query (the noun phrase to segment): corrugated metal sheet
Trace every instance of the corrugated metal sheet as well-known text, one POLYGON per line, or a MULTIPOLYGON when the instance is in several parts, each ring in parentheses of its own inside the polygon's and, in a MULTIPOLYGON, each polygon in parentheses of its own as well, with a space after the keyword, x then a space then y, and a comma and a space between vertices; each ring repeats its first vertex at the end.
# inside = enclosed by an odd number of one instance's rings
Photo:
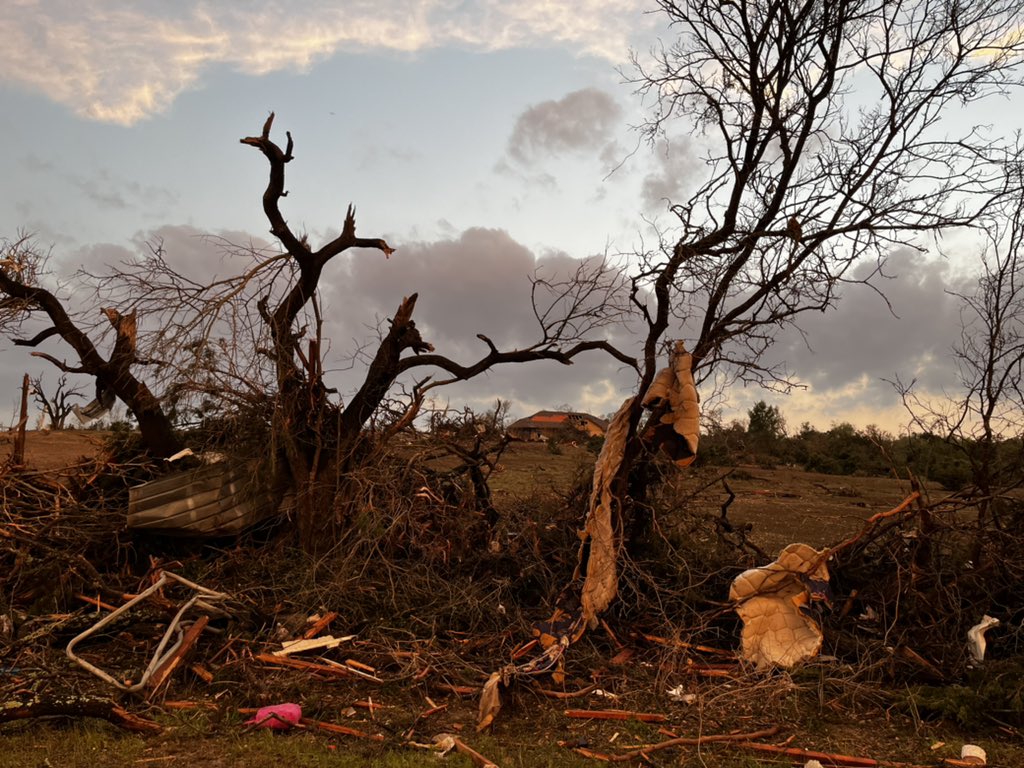
POLYGON ((235 533, 271 515, 277 507, 276 496, 266 483, 258 481, 254 464, 222 462, 172 474, 130 489, 127 527, 139 530, 196 535, 217 535, 235 533))

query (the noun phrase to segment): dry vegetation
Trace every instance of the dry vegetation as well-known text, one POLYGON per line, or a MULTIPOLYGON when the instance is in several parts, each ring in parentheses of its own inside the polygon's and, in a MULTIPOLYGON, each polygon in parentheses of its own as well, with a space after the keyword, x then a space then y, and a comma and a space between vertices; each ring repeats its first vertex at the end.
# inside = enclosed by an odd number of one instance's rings
MULTIPOLYGON (((993 765, 1020 764, 1021 633, 1011 625, 991 634, 991 660, 980 670, 967 669, 960 631, 977 613, 971 605, 921 605, 941 595, 967 597, 968 584, 892 586, 910 573, 908 531, 919 530, 913 512, 897 530, 867 536, 873 544, 832 564, 836 604, 825 616, 825 656, 790 673, 759 674, 736 662, 738 622, 724 599, 732 576, 792 540, 831 545, 855 535, 869 516, 895 507, 910 488, 899 480, 827 476, 786 469, 704 467, 671 474, 659 486, 655 533, 644 560, 634 561, 624 574, 622 596, 602 628, 572 647, 562 684, 547 677, 511 688, 500 720, 485 734, 475 733, 479 688, 490 670, 516 656, 571 575, 592 453, 567 445, 557 455, 543 445, 511 444, 491 477, 499 520, 496 534, 488 536, 467 496, 438 502, 416 489, 443 496, 436 470, 416 466, 413 444, 380 459, 378 475, 364 480, 375 492, 378 515, 363 518, 327 557, 312 560, 270 529, 206 545, 131 534, 124 529, 124 488, 149 472, 144 465, 116 464, 117 444, 109 442, 81 467, 82 434, 65 433, 77 469, 4 474, 3 562, 4 614, 14 619, 14 633, 1 639, 4 701, 92 699, 119 703, 132 715, 161 727, 138 737, 75 715, 48 722, 31 719, 1 725, 10 766, 37 766, 45 754, 65 765, 115 766, 176 759, 199 765, 420 765, 428 758, 416 744, 450 732, 501 766, 593 766, 592 753, 615 755, 671 738, 780 729, 763 743, 922 765, 939 765, 966 741, 983 744, 993 765), (125 697, 63 657, 66 642, 105 613, 93 601, 120 603, 166 568, 231 596, 228 616, 214 618, 182 666, 159 691, 125 697), (245 727, 248 709, 287 701, 300 702, 306 715, 374 738, 320 731, 271 737, 245 727), (301 656, 322 668, 291 669, 269 664, 263 655, 308 629, 308 616, 338 613, 325 633, 356 636, 337 648, 301 656), (661 723, 566 718, 566 709, 620 709, 664 716, 661 723), (380 681, 331 671, 330 664, 349 661, 380 681), (682 685, 692 703, 672 701, 666 690, 682 685)), ((80 647, 83 657, 123 678, 138 677, 183 590, 168 586, 163 599, 129 615, 80 647)), ((627 764, 746 766, 778 764, 785 756, 710 743, 666 749, 627 764)), ((28 463, 51 470, 50 444, 65 435, 31 435, 28 463)), ((450 765, 471 765, 468 756, 451 755, 450 765)), ((949 542, 947 535, 932 535, 936 550, 949 542)))

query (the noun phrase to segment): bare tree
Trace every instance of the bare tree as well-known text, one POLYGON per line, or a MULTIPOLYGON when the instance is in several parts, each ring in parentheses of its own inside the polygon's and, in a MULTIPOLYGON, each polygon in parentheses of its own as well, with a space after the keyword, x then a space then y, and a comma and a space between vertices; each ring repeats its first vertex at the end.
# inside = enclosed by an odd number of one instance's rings
POLYGON ((115 335, 110 354, 104 358, 79 321, 71 316, 60 298, 44 286, 46 257, 28 236, 23 235, 12 241, 2 241, 0 251, 0 331, 17 335, 37 317, 43 317, 46 327, 30 338, 14 338, 15 345, 34 347, 53 337, 60 337, 79 357, 79 365, 70 364, 47 353, 37 352, 32 354, 50 362, 66 373, 83 373, 95 377, 98 400, 103 400, 110 391, 127 404, 138 421, 143 438, 150 450, 159 456, 170 456, 181 448, 180 440, 155 395, 131 370, 136 363, 136 314, 131 313, 123 315, 114 308, 101 309, 115 335))
POLYGON ((999 512, 1009 493, 1024 483, 1024 323, 1024 181, 1019 163, 1007 167, 1009 183, 1016 186, 1017 197, 992 217, 986 230, 987 244, 979 259, 979 277, 971 291, 949 292, 960 300, 961 334, 951 351, 958 375, 960 391, 944 393, 940 398, 919 392, 915 381, 905 384, 897 378, 894 383, 918 430, 940 436, 960 451, 968 463, 974 488, 969 491, 977 502, 979 539, 989 524, 1000 525, 999 512))
MULTIPOLYGON (((811 0, 658 0, 676 38, 645 57, 636 54, 634 85, 652 109, 642 133, 656 147, 676 140, 680 126, 703 156, 703 169, 679 184, 690 192, 669 205, 675 224, 658 232, 659 246, 637 253, 640 268, 633 278, 633 303, 648 327, 641 360, 640 393, 651 385, 667 335, 686 339, 698 383, 720 386, 739 380, 784 389, 795 384, 789 372, 766 357, 780 329, 835 306, 844 287, 858 281, 876 288, 890 249, 908 244, 924 250, 929 237, 951 228, 976 226, 1011 190, 1002 169, 1018 159, 1019 149, 981 126, 963 123, 973 104, 1007 95, 1021 84, 1022 27, 1019 3, 1004 0, 978 2, 853 0, 822 3, 811 0), (854 278, 854 266, 874 264, 868 279, 854 278)), ((640 399, 632 407, 629 442, 617 482, 624 515, 636 513, 634 535, 645 531, 643 462, 633 466, 643 450, 640 399)))
POLYGON ((50 429, 61 430, 65 428, 67 419, 74 411, 74 399, 85 399, 81 386, 69 386, 66 374, 62 374, 51 394, 47 395, 44 389, 43 376, 39 375, 31 380, 31 389, 35 403, 42 409, 48 420, 50 429))

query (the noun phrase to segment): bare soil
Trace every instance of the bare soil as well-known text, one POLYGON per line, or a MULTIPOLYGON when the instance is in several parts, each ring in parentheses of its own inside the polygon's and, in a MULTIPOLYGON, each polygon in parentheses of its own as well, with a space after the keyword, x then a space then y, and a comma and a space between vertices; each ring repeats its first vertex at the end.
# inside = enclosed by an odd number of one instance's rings
MULTIPOLYGON (((46 430, 38 431, 29 429, 26 433, 26 450, 25 461, 27 468, 42 471, 58 470, 82 464, 102 453, 104 442, 110 433, 91 430, 68 430, 57 431, 46 430)), ((0 462, 5 461, 12 451, 16 435, 13 431, 0 433, 0 462)))

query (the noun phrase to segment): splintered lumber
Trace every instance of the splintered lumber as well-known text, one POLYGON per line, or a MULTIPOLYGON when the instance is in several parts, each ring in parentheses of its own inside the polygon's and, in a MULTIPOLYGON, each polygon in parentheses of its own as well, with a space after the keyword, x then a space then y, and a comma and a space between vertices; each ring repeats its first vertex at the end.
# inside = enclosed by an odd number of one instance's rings
POLYGON ((697 746, 710 743, 743 742, 743 747, 752 739, 765 738, 776 735, 781 729, 778 725, 767 729, 746 733, 724 734, 711 734, 694 737, 679 737, 655 744, 645 746, 626 753, 614 754, 599 753, 592 750, 576 746, 573 750, 582 756, 605 762, 627 762, 654 752, 678 746, 697 746))
POLYGON ((337 638, 329 635, 321 638, 306 638, 284 642, 281 649, 273 652, 273 656, 283 657, 309 650, 320 649, 329 649, 334 648, 346 641, 353 639, 355 635, 346 636, 337 638))
POLYGON ((300 719, 300 724, 331 733, 367 739, 375 741, 384 741, 385 737, 380 734, 372 734, 349 727, 304 717, 300 719))
POLYGON ((321 632, 325 630, 333 621, 339 617, 338 612, 330 611, 314 623, 303 633, 302 638, 307 640, 315 637, 321 632))
POLYGON ((48 697, 34 694, 26 697, 17 695, 13 698, 0 701, 0 723, 18 719, 58 716, 69 717, 92 717, 106 720, 125 730, 142 733, 158 733, 163 729, 158 723, 128 712, 112 700, 100 697, 76 694, 48 697))
MULTIPOLYGON (((335 677, 359 677, 368 678, 372 677, 341 664, 333 663, 318 663, 287 657, 281 657, 270 654, 262 653, 254 656, 254 659, 265 664, 295 669, 317 674, 322 674, 335 677)), ((376 682, 382 682, 378 678, 376 682)))
POLYGON ((185 655, 190 651, 209 622, 209 616, 203 615, 185 632, 178 650, 158 667, 150 678, 149 683, 152 689, 151 697, 170 676, 181 663, 185 655))
POLYGON ((570 709, 563 712, 566 717, 584 719, 617 720, 661 723, 667 721, 667 716, 655 713, 646 713, 623 710, 588 710, 570 709))

